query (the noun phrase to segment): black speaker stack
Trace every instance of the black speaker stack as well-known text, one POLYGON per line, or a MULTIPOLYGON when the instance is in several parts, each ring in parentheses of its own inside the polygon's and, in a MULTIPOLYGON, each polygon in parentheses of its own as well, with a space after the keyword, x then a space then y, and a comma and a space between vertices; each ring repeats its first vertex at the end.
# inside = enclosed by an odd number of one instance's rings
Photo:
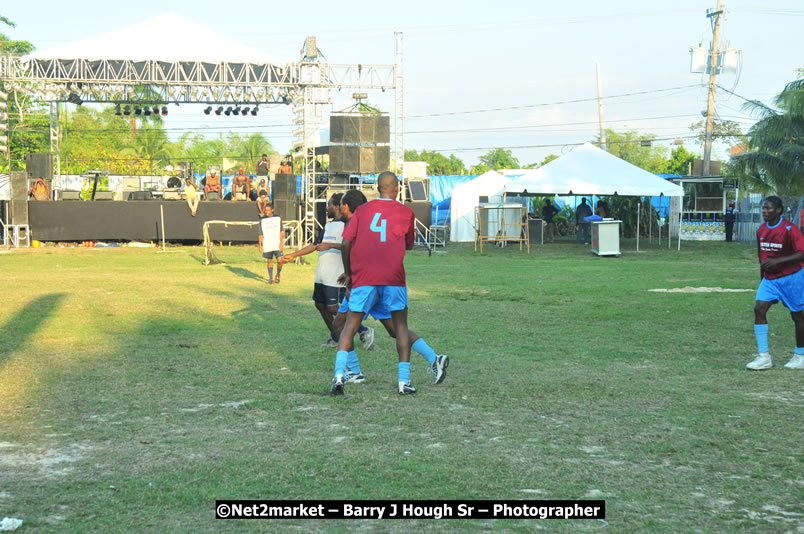
POLYGON ((297 209, 298 205, 297 184, 297 177, 293 174, 276 174, 273 186, 273 201, 274 213, 280 217, 283 221, 294 220, 298 220, 297 209))

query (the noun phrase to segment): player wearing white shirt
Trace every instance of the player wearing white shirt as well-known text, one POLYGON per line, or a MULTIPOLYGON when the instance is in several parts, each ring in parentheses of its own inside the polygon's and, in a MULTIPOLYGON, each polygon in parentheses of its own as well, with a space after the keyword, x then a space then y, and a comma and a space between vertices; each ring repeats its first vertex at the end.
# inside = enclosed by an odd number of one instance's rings
POLYGON ((267 217, 260 219, 259 230, 259 250, 263 257, 267 259, 268 284, 280 283, 280 276, 282 268, 282 264, 279 260, 283 255, 283 231, 281 218, 274 215, 272 204, 268 203, 264 206, 264 212, 267 217), (277 271, 276 278, 273 277, 273 258, 277 258, 277 271))

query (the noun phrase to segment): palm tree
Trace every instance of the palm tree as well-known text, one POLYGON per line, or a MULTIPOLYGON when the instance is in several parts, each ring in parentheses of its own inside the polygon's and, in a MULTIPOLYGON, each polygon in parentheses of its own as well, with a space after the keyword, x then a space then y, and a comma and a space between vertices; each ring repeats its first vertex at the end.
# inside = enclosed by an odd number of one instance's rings
POLYGON ((170 144, 164 131, 160 128, 144 125, 136 133, 130 145, 121 150, 121 154, 128 155, 135 155, 150 162, 152 169, 156 165, 167 163, 171 157, 170 144))
POLYGON ((256 168, 256 164, 261 157, 263 153, 270 154, 274 152, 271 143, 264 137, 262 133, 254 133, 244 138, 238 138, 234 144, 233 151, 239 155, 238 162, 240 162, 242 157, 245 161, 243 162, 248 170, 251 171, 256 168))
POLYGON ((748 133, 747 152, 733 157, 731 163, 732 169, 750 189, 763 194, 774 192, 785 199, 786 205, 794 197, 804 194, 804 79, 800 79, 787 84, 782 92, 774 98, 775 109, 757 101, 751 101, 744 106, 745 109, 758 115, 761 119, 752 126, 748 133))

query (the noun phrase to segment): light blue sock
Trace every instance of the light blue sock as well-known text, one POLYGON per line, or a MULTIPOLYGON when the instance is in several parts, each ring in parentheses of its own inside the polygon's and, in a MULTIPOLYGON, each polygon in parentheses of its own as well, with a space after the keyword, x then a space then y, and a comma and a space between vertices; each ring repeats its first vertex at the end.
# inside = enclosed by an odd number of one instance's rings
POLYGON ((410 362, 399 362, 398 367, 398 377, 399 382, 403 382, 409 385, 410 381, 410 362))
POLYGON ((345 375, 346 371, 346 367, 349 354, 347 351, 343 351, 339 350, 336 355, 335 370, 336 377, 338 374, 345 375))
POLYGON ((436 359, 437 355, 433 349, 427 345, 427 343, 420 337, 412 346, 411 348, 417 352, 425 358, 431 366, 432 366, 436 359))
POLYGON ((769 352, 768 345, 768 324, 755 324, 754 326, 756 341, 757 339, 758 351, 761 354, 769 352))
POLYGON ((359 361, 355 350, 353 350, 348 353, 348 358, 347 363, 348 367, 351 372, 356 374, 360 374, 361 372, 359 361))
POLYGON ((804 347, 799 347, 797 346, 794 353, 797 355, 804 355, 804 347))

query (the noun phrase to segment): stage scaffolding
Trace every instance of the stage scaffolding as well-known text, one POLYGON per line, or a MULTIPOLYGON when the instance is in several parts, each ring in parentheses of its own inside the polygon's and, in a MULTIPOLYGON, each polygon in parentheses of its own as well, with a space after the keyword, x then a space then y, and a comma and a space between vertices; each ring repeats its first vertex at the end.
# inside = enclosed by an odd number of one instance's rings
POLYGON ((214 105, 241 105, 282 104, 293 105, 293 148, 297 157, 303 158, 302 222, 305 242, 313 241, 315 232, 316 172, 315 159, 316 133, 323 124, 326 106, 331 105, 330 90, 348 89, 394 91, 394 158, 400 169, 392 169, 400 173, 404 148, 404 115, 402 92, 402 32, 395 32, 394 65, 331 64, 320 61, 316 53, 299 62, 285 64, 147 60, 29 59, 12 56, 0 56, 0 78, 10 90, 28 92, 41 101, 50 102, 51 122, 51 150, 55 152, 56 174, 60 175, 60 152, 57 145, 60 138, 59 103, 77 100, 88 103, 145 104, 196 103, 214 105))

